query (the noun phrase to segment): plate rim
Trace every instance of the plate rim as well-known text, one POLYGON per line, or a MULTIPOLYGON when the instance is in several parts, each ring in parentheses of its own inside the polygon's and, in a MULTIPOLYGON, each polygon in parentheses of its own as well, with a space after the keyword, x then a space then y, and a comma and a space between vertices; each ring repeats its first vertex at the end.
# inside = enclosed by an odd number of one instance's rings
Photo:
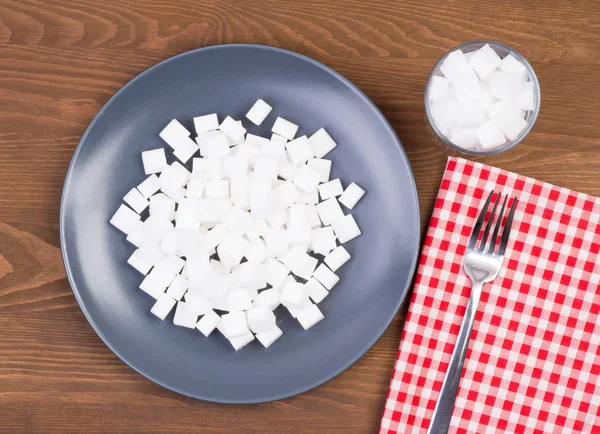
POLYGON ((330 381, 352 366, 366 354, 382 336, 396 316, 400 308, 406 299, 413 281, 418 262, 421 244, 421 222, 419 198, 413 170, 405 150, 394 129, 382 112, 368 96, 350 80, 332 68, 316 60, 302 54, 282 48, 260 44, 233 43, 235 44, 220 44, 201 47, 177 54, 152 65, 134 77, 120 88, 111 96, 97 113, 87 127, 74 151, 65 176, 62 189, 59 216, 59 229, 61 253, 66 274, 69 284, 79 306, 91 327, 106 346, 123 362, 143 377, 168 390, 185 396, 199 400, 224 404, 251 404, 269 402, 280 400, 304 393, 330 381), (134 363, 124 357, 107 339, 89 315, 87 308, 80 296, 78 288, 73 277, 66 246, 65 233, 65 197, 73 167, 81 149, 89 133, 113 101, 127 88, 158 67, 181 57, 194 55, 199 52, 226 49, 230 48, 257 49, 271 51, 291 56, 310 63, 319 68, 331 74, 346 84, 362 98, 380 117, 391 133, 408 167, 413 194, 413 205, 416 212, 416 222, 417 228, 416 246, 411 262, 409 273, 410 277, 404 287, 393 314, 385 323, 377 334, 358 352, 357 356, 351 359, 329 375, 310 384, 295 389, 291 391, 265 398, 243 399, 227 399, 215 398, 198 393, 189 393, 172 386, 138 368, 134 363))

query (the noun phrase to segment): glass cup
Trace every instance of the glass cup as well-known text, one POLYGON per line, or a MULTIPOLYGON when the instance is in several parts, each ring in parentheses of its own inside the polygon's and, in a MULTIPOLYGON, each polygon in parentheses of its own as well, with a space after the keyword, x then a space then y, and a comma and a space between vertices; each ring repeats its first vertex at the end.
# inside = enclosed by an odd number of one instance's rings
POLYGON ((428 120, 432 130, 443 144, 451 148, 460 152, 471 155, 493 155, 507 150, 515 146, 524 139, 533 126, 538 116, 540 105, 540 86, 536 75, 533 69, 524 56, 512 48, 499 42, 488 40, 477 40, 464 43, 448 51, 435 65, 428 79, 425 91, 425 106, 428 120), (509 54, 511 54, 526 67, 528 79, 533 83, 534 93, 534 109, 525 112, 525 118, 527 125, 515 140, 510 141, 507 139, 506 143, 495 148, 484 150, 476 150, 463 148, 451 142, 448 137, 444 136, 434 122, 430 107, 429 96, 429 92, 431 81, 434 76, 443 76, 441 72, 441 65, 449 54, 457 50, 462 50, 465 54, 477 50, 486 44, 488 44, 502 59, 509 54))

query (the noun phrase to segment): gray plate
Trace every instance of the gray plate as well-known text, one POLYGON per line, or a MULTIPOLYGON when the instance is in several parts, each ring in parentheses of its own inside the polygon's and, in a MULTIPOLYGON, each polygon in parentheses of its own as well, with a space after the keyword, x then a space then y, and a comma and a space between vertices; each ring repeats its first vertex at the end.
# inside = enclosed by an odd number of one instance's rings
POLYGON ((252 403, 279 399, 306 391, 323 383, 347 369, 373 345, 390 323, 406 294, 414 271, 419 247, 419 204, 413 176, 403 148, 390 125, 371 101, 349 81, 326 66, 298 54, 270 47, 251 45, 222 45, 195 50, 173 57, 145 71, 121 89, 101 110, 88 128, 74 154, 64 185, 60 221, 61 243, 67 275, 80 306, 96 332, 123 361, 154 382, 179 393, 200 399, 228 403, 252 403), (253 133, 268 135, 276 115, 301 125, 300 134, 311 134, 324 125, 339 145, 326 157, 333 160, 332 178, 340 177, 345 186, 354 180, 368 192, 352 212, 364 234, 346 245, 353 258, 339 272, 340 282, 320 306, 326 318, 307 332, 285 311, 276 311, 284 335, 267 351, 256 341, 237 353, 218 332, 205 339, 198 331, 173 326, 171 314, 163 323, 149 312, 154 300, 137 288, 143 277, 125 262, 134 249, 116 229, 107 223, 126 193, 144 179, 140 152, 165 145, 157 134, 173 118, 179 119, 192 131, 192 116, 214 112, 241 120, 257 98, 263 98, 275 108, 261 127, 248 128, 253 133))

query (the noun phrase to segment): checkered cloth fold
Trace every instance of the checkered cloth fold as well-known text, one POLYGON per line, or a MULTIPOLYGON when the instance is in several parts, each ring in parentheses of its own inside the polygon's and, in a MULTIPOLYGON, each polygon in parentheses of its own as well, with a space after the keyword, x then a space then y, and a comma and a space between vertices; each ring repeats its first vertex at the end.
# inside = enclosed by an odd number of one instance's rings
POLYGON ((449 159, 424 243, 412 296, 379 433, 421 433, 427 430, 453 349, 470 294, 471 284, 462 267, 462 260, 474 222, 483 203, 491 190, 518 197, 519 201, 502 270, 494 282, 484 285, 467 354, 450 427, 450 433, 564 433, 571 432, 600 433, 600 199, 492 167, 454 157, 449 159))

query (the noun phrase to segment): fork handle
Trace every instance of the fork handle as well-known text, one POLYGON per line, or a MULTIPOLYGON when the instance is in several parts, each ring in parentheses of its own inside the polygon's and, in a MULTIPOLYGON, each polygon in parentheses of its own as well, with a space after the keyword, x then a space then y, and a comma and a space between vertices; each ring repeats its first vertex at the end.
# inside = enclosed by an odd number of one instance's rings
POLYGON ((430 424, 427 434, 447 434, 454 409, 457 392, 461 377, 466 353, 467 351, 483 283, 473 285, 465 314, 444 380, 430 424))

